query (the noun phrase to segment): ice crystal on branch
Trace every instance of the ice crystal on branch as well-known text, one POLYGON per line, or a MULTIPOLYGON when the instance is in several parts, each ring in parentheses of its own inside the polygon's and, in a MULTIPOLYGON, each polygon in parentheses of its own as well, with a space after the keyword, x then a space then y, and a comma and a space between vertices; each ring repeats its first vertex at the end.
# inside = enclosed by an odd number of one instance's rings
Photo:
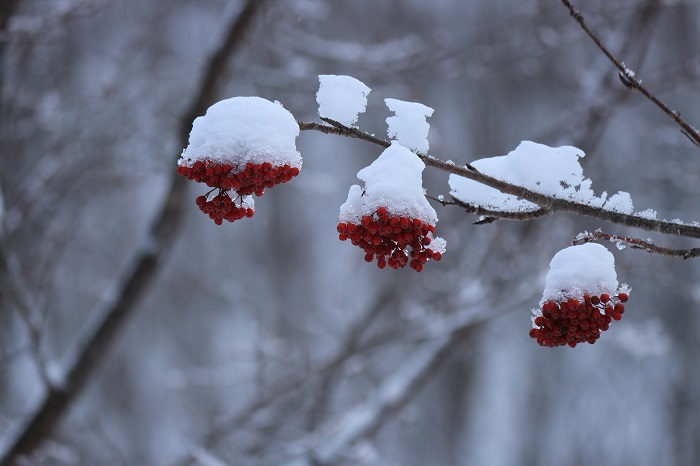
POLYGON ((435 110, 420 103, 403 101, 395 99, 387 98, 385 102, 387 106, 395 115, 386 119, 388 126, 388 136, 395 139, 402 145, 412 150, 423 153, 428 153, 429 144, 427 139, 430 126, 425 119, 431 116, 435 110))
POLYGON ((350 76, 336 75, 319 75, 320 86, 316 96, 317 103, 319 104, 319 113, 320 117, 334 120, 348 127, 352 127, 357 120, 358 114, 363 113, 366 109, 367 97, 371 89, 360 81, 350 76))
POLYGON ((530 331, 530 336, 542 346, 559 346, 568 345, 573 348, 579 343, 587 342, 593 344, 600 336, 602 331, 606 331, 613 320, 620 320, 625 310, 624 302, 628 300, 629 288, 625 285, 619 287, 614 265, 614 256, 604 247, 595 243, 587 243, 582 245, 572 246, 558 252, 552 259, 546 279, 546 285, 539 308, 533 310, 533 327, 530 331))
POLYGON ((422 186, 422 172, 425 167, 424 163, 406 147, 393 143, 369 166, 358 172, 358 178, 365 182, 365 188, 355 185, 350 188, 347 201, 340 208, 338 231, 340 240, 348 240, 365 251, 365 260, 370 262, 376 259, 378 267, 401 268, 408 264, 415 270, 420 272, 428 259, 439 260, 444 252, 446 244, 443 239, 433 236, 438 216, 425 197, 422 186))
POLYGON ((299 127, 293 116, 279 104, 257 97, 236 97, 218 102, 211 106, 204 116, 195 119, 187 147, 183 152, 178 162, 178 173, 188 178, 219 190, 218 194, 210 198, 199 196, 196 204, 218 224, 225 220, 232 221, 253 215, 254 209, 250 195, 262 196, 265 189, 288 181, 298 174, 302 164, 301 156, 296 149, 295 140, 299 133, 299 127))

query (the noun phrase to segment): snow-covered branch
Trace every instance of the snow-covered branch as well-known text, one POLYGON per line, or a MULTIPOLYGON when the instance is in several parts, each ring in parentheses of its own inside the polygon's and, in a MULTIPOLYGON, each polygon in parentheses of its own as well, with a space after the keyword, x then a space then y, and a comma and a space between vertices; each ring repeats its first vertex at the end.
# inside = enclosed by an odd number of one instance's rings
MULTIPOLYGON (((478 170, 470 164, 459 166, 451 162, 447 162, 427 154, 415 154, 428 166, 465 178, 495 189, 503 193, 512 195, 540 206, 534 218, 553 213, 571 213, 600 220, 619 225, 667 235, 694 238, 700 238, 700 224, 677 221, 659 220, 638 215, 619 212, 568 199, 564 199, 540 193, 522 186, 497 179, 478 170)), ((315 123, 298 122, 301 130, 314 130, 320 132, 365 140, 380 147, 389 147, 389 142, 355 128, 351 128, 336 122, 331 126, 315 123)), ((521 212, 501 212, 500 218, 515 218, 520 216, 521 212)), ((486 217, 497 217, 487 213, 486 217)))
POLYGON ((694 258, 700 256, 700 248, 678 249, 674 249, 658 246, 650 240, 610 234, 598 230, 594 232, 585 232, 576 236, 572 242, 572 245, 578 245, 593 241, 605 240, 616 244, 620 248, 628 246, 634 249, 644 250, 650 253, 670 257, 686 259, 694 258))

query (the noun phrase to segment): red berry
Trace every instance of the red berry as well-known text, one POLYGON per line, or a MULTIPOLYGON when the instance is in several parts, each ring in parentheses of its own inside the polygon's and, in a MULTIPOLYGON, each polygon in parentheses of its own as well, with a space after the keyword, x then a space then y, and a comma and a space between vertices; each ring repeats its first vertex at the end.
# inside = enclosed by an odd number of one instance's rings
POLYGON ((626 293, 619 293, 618 296, 617 296, 620 301, 624 303, 625 302, 628 300, 628 294, 626 293))

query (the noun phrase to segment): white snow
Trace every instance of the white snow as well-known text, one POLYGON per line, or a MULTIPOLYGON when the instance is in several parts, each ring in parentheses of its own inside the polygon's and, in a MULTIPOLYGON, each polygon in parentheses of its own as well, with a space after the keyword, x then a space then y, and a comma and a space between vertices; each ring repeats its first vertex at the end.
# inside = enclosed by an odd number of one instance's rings
MULTIPOLYGON (((481 159, 470 163, 478 170, 497 179, 511 183, 548 196, 586 204, 595 207, 602 207, 606 201, 607 192, 597 197, 591 188, 591 180, 583 176, 583 170, 578 160, 585 156, 584 151, 572 146, 563 146, 555 148, 529 141, 522 141, 517 148, 506 155, 481 159)), ((538 206, 532 203, 504 193, 471 180, 453 174, 449 176, 450 194, 461 201, 492 210, 515 212, 536 210, 538 206)), ((631 199, 628 193, 618 193, 612 197, 613 201, 612 206, 622 211, 631 206, 631 199)))
POLYGON ((301 169, 302 157, 296 149, 295 140, 299 133, 299 126, 292 114, 279 104, 259 97, 235 97, 218 102, 210 107, 204 115, 194 120, 188 146, 183 152, 179 161, 179 165, 191 166, 196 160, 210 160, 217 163, 226 163, 236 166, 249 162, 256 163, 270 162, 274 166, 288 165, 301 169))
POLYGON ((648 219, 655 220, 656 220, 657 212, 656 210, 649 208, 651 209, 646 209, 642 211, 638 212, 635 213, 636 216, 648 219))
POLYGON ((608 199, 605 203, 603 207, 605 210, 627 214, 633 214, 633 203, 630 194, 622 191, 615 194, 608 199))
POLYGON ((359 171, 357 175, 359 179, 365 182, 364 190, 355 184, 350 188, 347 201, 340 208, 339 221, 360 224, 362 215, 371 215, 380 207, 385 207, 390 215, 416 218, 433 225, 437 222, 437 214, 425 197, 422 185, 422 173, 426 164, 407 148, 394 141, 371 165, 359 171))
POLYGON ((423 153, 427 153, 429 146, 427 138, 430 126, 425 119, 431 116, 435 110, 420 103, 403 101, 395 99, 387 98, 385 102, 387 106, 396 115, 387 118, 386 121, 388 125, 388 136, 395 139, 402 145, 412 150, 423 153))
POLYGON ((431 241, 430 245, 425 248, 435 252, 439 252, 440 254, 444 254, 446 250, 446 240, 440 237, 432 237, 431 233, 427 236, 431 236, 431 241))
POLYGON ((367 101, 367 97, 371 89, 360 81, 350 76, 338 75, 319 75, 320 86, 316 96, 317 103, 319 104, 319 115, 323 118, 329 118, 349 127, 353 126, 357 120, 359 113, 365 112, 367 101))
POLYGON ((550 263, 550 268, 547 274, 545 288, 540 306, 549 300, 559 301, 570 298, 581 299, 584 294, 597 295, 604 293, 614 295, 618 287, 617 277, 614 262, 614 258, 607 248, 597 243, 587 243, 580 245, 567 247, 555 254, 550 263))

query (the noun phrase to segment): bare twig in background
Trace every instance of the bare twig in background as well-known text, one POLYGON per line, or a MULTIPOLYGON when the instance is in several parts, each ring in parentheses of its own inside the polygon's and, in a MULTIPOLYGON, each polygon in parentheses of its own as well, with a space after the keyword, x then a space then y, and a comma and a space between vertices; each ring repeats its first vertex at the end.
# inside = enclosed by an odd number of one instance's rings
POLYGON ((700 256, 700 248, 680 249, 672 249, 655 245, 651 240, 645 240, 638 238, 607 234, 599 230, 594 232, 585 232, 580 234, 572 241, 571 245, 578 245, 589 242, 599 240, 607 240, 622 246, 627 245, 634 249, 644 250, 650 253, 670 257, 686 259, 694 258, 700 256))
POLYGON ((587 25, 582 15, 569 0, 561 0, 564 5, 568 8, 570 13, 576 20, 587 35, 593 40, 596 45, 614 65, 619 71, 618 75, 622 83, 628 88, 637 90, 652 102, 682 128, 683 134, 687 136, 696 146, 700 147, 700 131, 691 125, 682 118, 679 112, 670 108, 643 85, 640 79, 636 78, 634 71, 630 69, 605 46, 602 41, 587 25))
POLYGON ((385 308, 390 300, 395 299, 397 291, 392 287, 379 295, 376 300, 348 331, 344 340, 335 353, 324 362, 295 378, 277 383, 272 391, 261 393, 245 407, 234 416, 217 424, 199 444, 184 458, 173 464, 180 466, 185 466, 190 464, 196 452, 202 449, 207 450, 211 449, 228 434, 245 427, 256 414, 282 398, 300 389, 310 382, 314 381, 316 377, 327 378, 333 373, 342 367, 347 360, 377 346, 385 341, 383 337, 370 339, 364 342, 361 341, 367 330, 385 308))
MULTIPOLYGON (((604 129, 609 121, 621 107, 632 95, 609 78, 609 70, 606 63, 602 62, 595 71, 595 77, 579 78, 588 82, 595 82, 593 86, 580 83, 585 92, 577 101, 579 105, 558 117, 555 125, 540 135, 536 140, 549 140, 557 138, 564 132, 567 144, 584 148, 587 153, 592 152, 604 133, 604 129)), ((657 0, 648 0, 645 4, 631 20, 630 33, 626 35, 620 53, 625 56, 632 56, 636 55, 633 59, 636 67, 640 66, 646 56, 651 37, 651 31, 656 22, 661 6, 657 0)))
MULTIPOLYGON (((0 464, 10 466, 16 456, 28 454, 48 438, 70 404, 75 400, 92 376, 119 333, 156 276, 161 262, 167 254, 176 237, 182 219, 186 181, 172 170, 170 189, 160 210, 156 216, 149 233, 135 259, 130 271, 123 277, 115 300, 103 313, 103 318, 77 346, 75 357, 65 372, 64 382, 61 387, 53 387, 48 390, 39 406, 16 436, 11 445, 3 455, 0 464)), ((226 36, 210 59, 196 96, 181 120, 179 139, 182 145, 186 144, 192 120, 201 114, 213 103, 222 83, 222 78, 233 53, 242 45, 242 40, 266 0, 249 0, 239 14, 231 23, 226 36)))
MULTIPOLYGON (((360 441, 375 436, 386 421, 392 419, 394 414, 399 411, 414 397, 440 368, 451 359, 455 352, 465 344, 474 330, 483 320, 473 314, 453 327, 443 336, 431 339, 423 344, 371 393, 367 396, 367 400, 346 410, 335 418, 328 421, 317 431, 300 440, 296 446, 302 449, 307 449, 313 459, 313 464, 320 465, 336 464, 338 458, 343 456, 354 445, 360 441)), ((294 466, 305 462, 293 462, 294 466)))

